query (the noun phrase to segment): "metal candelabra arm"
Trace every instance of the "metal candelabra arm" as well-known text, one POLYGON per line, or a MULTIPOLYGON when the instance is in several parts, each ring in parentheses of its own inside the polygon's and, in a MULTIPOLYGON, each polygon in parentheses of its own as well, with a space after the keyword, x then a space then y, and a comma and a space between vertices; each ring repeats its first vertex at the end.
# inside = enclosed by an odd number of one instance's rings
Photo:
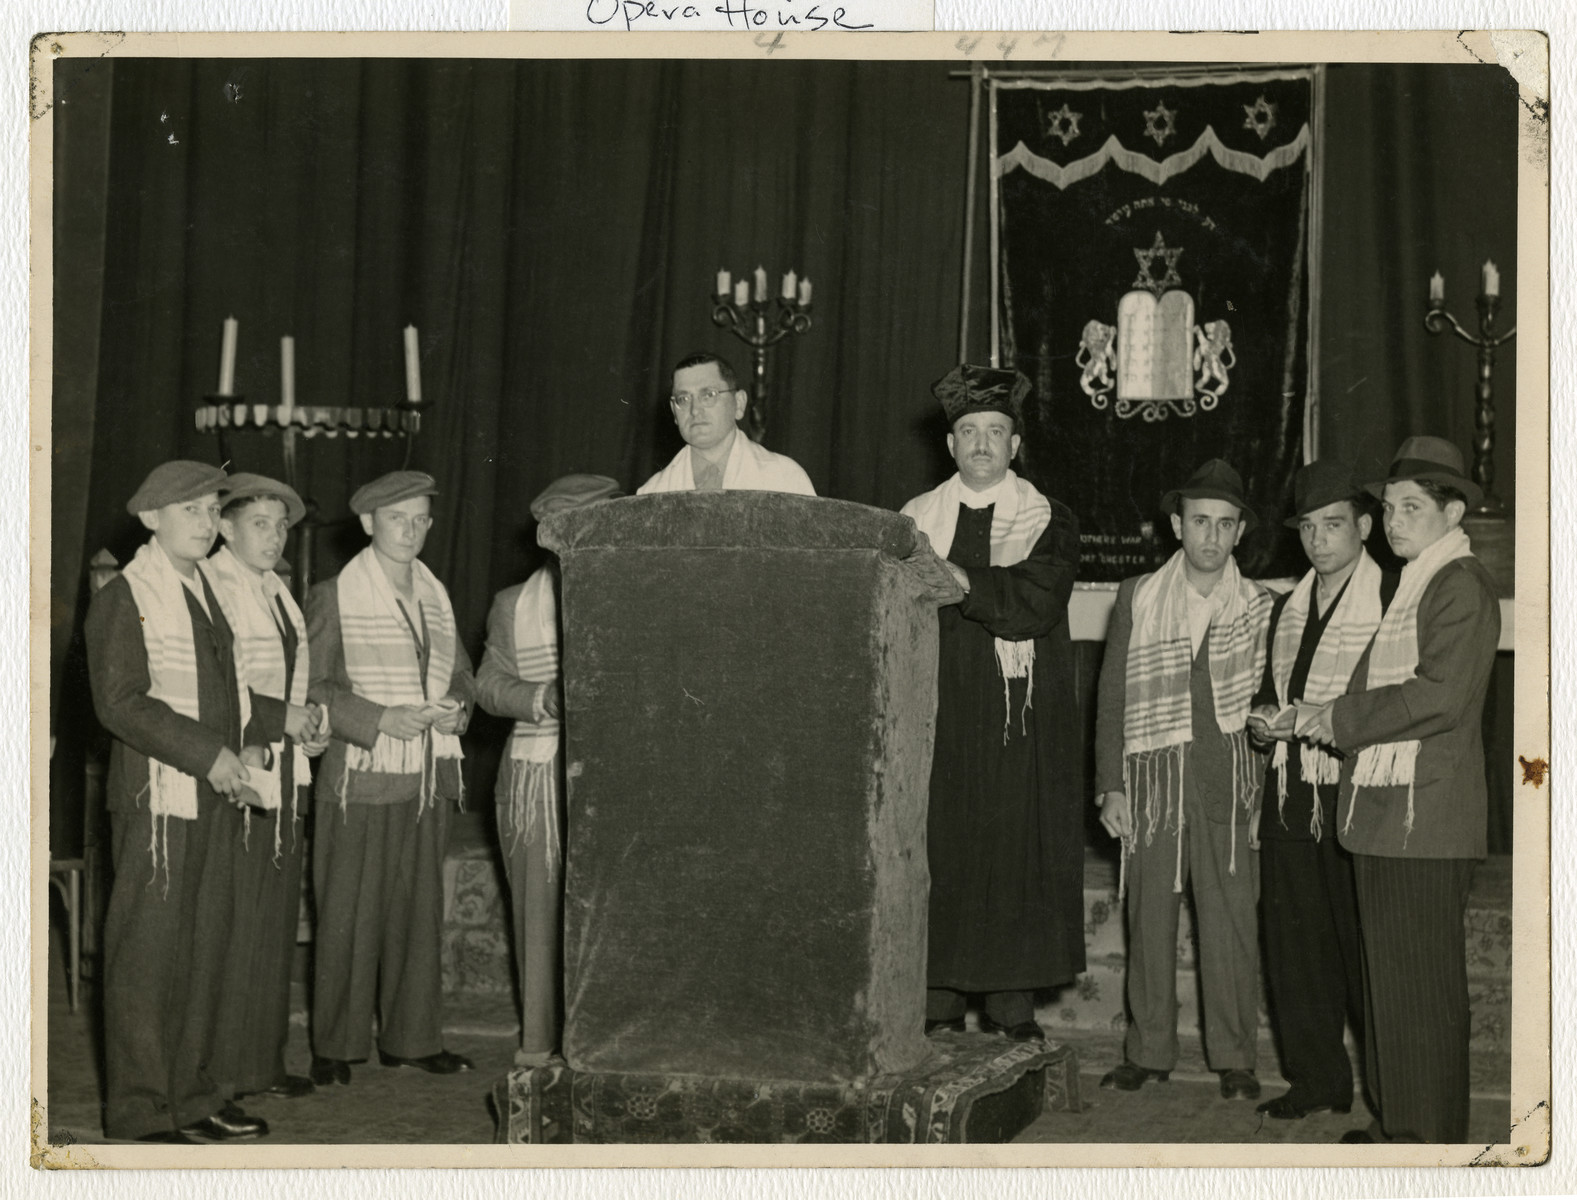
POLYGON ((1424 318, 1425 329, 1432 335, 1438 335, 1448 330, 1478 350, 1478 376, 1475 392, 1475 422, 1473 478, 1484 491, 1484 500, 1472 511, 1483 514, 1502 514, 1504 505, 1493 489, 1495 474, 1493 459, 1495 435, 1495 412, 1493 390, 1493 372, 1496 348, 1514 338, 1516 334, 1515 326, 1498 335, 1494 329, 1499 305, 1499 296, 1483 294, 1476 301, 1479 317, 1479 335, 1472 334, 1445 308, 1443 298, 1432 299, 1424 318))
POLYGON ((774 301, 756 300, 740 306, 727 296, 714 297, 712 320, 717 326, 727 329, 752 349, 753 383, 747 417, 747 434, 758 443, 764 441, 767 422, 768 350, 790 334, 805 334, 811 327, 810 304, 778 297, 774 301))

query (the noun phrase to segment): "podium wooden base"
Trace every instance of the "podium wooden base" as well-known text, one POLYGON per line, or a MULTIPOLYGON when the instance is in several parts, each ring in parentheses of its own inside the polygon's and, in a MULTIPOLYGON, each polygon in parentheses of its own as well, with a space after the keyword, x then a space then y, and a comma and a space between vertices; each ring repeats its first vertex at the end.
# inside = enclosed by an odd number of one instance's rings
POLYGON ((939 1035, 929 1040, 934 1054, 924 1063, 903 1075, 876 1078, 863 1087, 810 1082, 697 1076, 577 1072, 565 1064, 515 1070, 494 1087, 499 1143, 551 1144, 668 1143, 883 1143, 896 1144, 999 1143, 1009 1141, 1046 1110, 1080 1111, 1078 1058, 1072 1048, 1054 1043, 1012 1043, 999 1036, 967 1033, 939 1035))

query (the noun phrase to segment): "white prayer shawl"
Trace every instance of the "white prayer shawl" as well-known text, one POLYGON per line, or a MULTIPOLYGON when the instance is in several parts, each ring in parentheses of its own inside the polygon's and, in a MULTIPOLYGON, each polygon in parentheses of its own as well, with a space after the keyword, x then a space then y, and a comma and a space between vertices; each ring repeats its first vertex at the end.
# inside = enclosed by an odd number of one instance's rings
MULTIPOLYGON (((420 559, 411 563, 418 610, 425 617, 429 647, 425 681, 419 671, 412 621, 420 631, 422 618, 413 610, 408 619, 370 545, 348 563, 337 579, 337 595, 346 671, 357 694, 382 705, 422 705, 447 695, 455 661, 456 627, 447 591, 420 559)), ((463 755, 458 737, 429 727, 418 738, 400 739, 380 732, 371 750, 347 744, 345 772, 338 794, 348 796, 350 770, 420 775, 418 816, 436 793, 436 759, 461 760, 463 755)))
MULTIPOLYGON (((141 545, 123 572, 138 610, 148 662, 149 696, 168 705, 172 710, 194 720, 200 719, 196 655, 190 613, 186 603, 187 585, 155 538, 141 545)), ((149 755, 149 811, 153 818, 150 849, 157 874, 160 834, 166 833, 166 887, 168 882, 167 819, 197 819, 197 778, 149 755)), ((250 705, 246 669, 236 643, 235 666, 242 729, 250 722, 250 705)))
MULTIPOLYGON (((816 494, 809 477, 799 465, 786 456, 769 451, 754 442, 742 430, 736 432, 723 473, 722 490, 751 490, 772 491, 812 496, 816 494)), ((647 494, 695 491, 692 448, 686 444, 667 465, 638 489, 637 494, 647 494)))
MULTIPOLYGON (((509 754, 514 766, 510 789, 504 800, 509 810, 514 840, 537 838, 544 848, 544 864, 549 880, 557 877, 561 856, 558 767, 561 742, 561 721, 543 714, 541 721, 516 720, 509 744, 509 754)), ((524 584, 516 600, 513 631, 516 675, 525 682, 553 684, 561 677, 556 573, 551 564, 539 568, 524 584)))
MULTIPOLYGON (((999 567, 1013 566, 1025 560, 1049 524, 1052 510, 1048 501, 1033 485, 1009 469, 1003 479, 983 492, 967 488, 958 472, 934 489, 910 500, 901 510, 926 535, 939 558, 946 559, 955 536, 960 503, 975 510, 994 505, 990 538, 990 566, 999 567)), ((1009 680, 1020 677, 1028 680, 1021 718, 1022 730, 1026 709, 1032 705, 1034 650, 1034 639, 1013 640, 996 638, 994 644, 999 670, 1003 676, 1005 709, 1004 743, 1011 728, 1009 680)))
MULTIPOLYGON (((1312 659, 1301 699, 1310 704, 1323 704, 1345 693, 1358 662, 1379 627, 1383 613, 1380 594, 1381 570, 1364 549, 1335 609, 1331 614, 1312 659)), ((1271 651, 1271 671, 1279 708, 1288 707, 1290 680, 1317 587, 1317 574, 1311 569, 1293 590, 1282 610, 1271 651)), ((1313 785, 1339 783, 1341 759, 1327 748, 1305 740, 1299 748, 1301 777, 1313 785)), ((1278 770, 1278 815, 1285 810, 1290 743, 1277 740, 1271 763, 1278 770)), ((1316 800, 1309 829, 1318 842, 1322 834, 1322 807, 1316 800)))
MULTIPOLYGON (((1132 775, 1141 772, 1146 781, 1147 845, 1152 842, 1157 825, 1175 813, 1178 844, 1174 891, 1182 891, 1182 833, 1184 821, 1184 748, 1193 738, 1190 678, 1193 658, 1185 554, 1180 550, 1159 570, 1141 580, 1133 592, 1133 621, 1128 650, 1124 719, 1124 792, 1133 797, 1132 775), (1159 790, 1164 808, 1155 802, 1159 790)), ((1256 790, 1255 757, 1247 744, 1246 723, 1252 697, 1264 672, 1265 632, 1271 601, 1265 590, 1243 577, 1231 555, 1209 598, 1214 608, 1206 637, 1216 725, 1231 747, 1233 807, 1251 808, 1256 790)), ((1235 874, 1236 823, 1233 819, 1229 873, 1235 874)), ((1125 839, 1123 868, 1132 841, 1125 839)))
MULTIPOLYGON (((1418 614, 1422 596, 1438 571, 1450 562, 1472 555, 1469 537, 1458 527, 1443 536, 1403 567, 1397 591, 1375 635, 1368 666, 1366 688, 1370 690, 1401 684, 1416 676, 1419 656, 1418 614)), ((1360 752, 1353 772, 1353 790, 1343 831, 1350 830, 1359 786, 1408 786, 1408 804, 1403 834, 1410 833, 1414 822, 1414 773, 1420 745, 1419 739, 1373 744, 1360 752)))
MULTIPOLYGON (((274 571, 258 573, 244 565, 227 546, 223 546, 203 565, 234 634, 253 691, 302 707, 307 704, 308 671, 308 644, 304 618, 292 595, 274 571), (283 639, 276 616, 282 606, 297 638, 289 695, 285 690, 286 670, 283 639)), ((282 808, 283 762, 287 747, 283 737, 272 745, 274 763, 270 769, 250 768, 247 786, 257 793, 262 809, 274 812, 282 808)), ((310 780, 309 758, 300 743, 290 743, 294 783, 298 788, 310 780)), ((297 796, 289 796, 291 824, 297 819, 297 796)), ((275 851, 279 850, 280 830, 275 824, 275 851)))

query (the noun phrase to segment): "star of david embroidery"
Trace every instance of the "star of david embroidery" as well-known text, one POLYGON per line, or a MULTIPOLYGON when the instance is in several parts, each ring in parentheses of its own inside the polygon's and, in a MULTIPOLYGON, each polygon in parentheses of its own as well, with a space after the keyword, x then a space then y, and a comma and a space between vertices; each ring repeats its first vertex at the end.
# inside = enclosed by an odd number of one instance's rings
POLYGON ((1254 105, 1243 105, 1246 115, 1243 127, 1254 131, 1263 142, 1275 124, 1277 105, 1267 102, 1262 93, 1254 105))
POLYGON ((1155 110, 1146 110, 1144 114, 1146 124, 1145 135, 1153 139, 1159 148, 1175 133, 1175 110, 1169 110, 1162 100, 1155 110))
POLYGON ((1157 231, 1153 245, 1147 250, 1134 247, 1134 253, 1140 265, 1140 272, 1131 286, 1148 290, 1158 298, 1169 288, 1180 286, 1182 281, 1176 270, 1176 263, 1184 248, 1172 248, 1165 245, 1161 232, 1157 231), (1158 281, 1153 274, 1153 262, 1158 256, 1162 259, 1166 267, 1164 276, 1158 281))
POLYGON ((1066 103, 1060 109, 1050 115, 1047 128, 1047 137, 1058 137, 1065 147, 1080 135, 1079 123, 1083 114, 1071 110, 1066 103))

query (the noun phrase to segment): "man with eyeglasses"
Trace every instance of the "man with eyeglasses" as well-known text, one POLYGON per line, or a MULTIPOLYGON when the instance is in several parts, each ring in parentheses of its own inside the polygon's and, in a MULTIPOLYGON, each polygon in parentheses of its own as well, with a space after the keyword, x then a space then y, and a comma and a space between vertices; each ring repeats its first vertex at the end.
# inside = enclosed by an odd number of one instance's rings
POLYGON ((815 490, 805 471, 789 457, 766 450, 742 434, 738 426, 748 404, 748 392, 739 387, 736 373, 728 362, 713 354, 694 353, 681 360, 674 369, 670 404, 676 425, 686 444, 667 466, 638 489, 638 494, 717 490, 756 490, 815 495, 815 490))
POLYGON ((370 1057, 373 1008, 379 1013, 379 1058, 384 1066, 411 1066, 437 1075, 469 1070, 469 1060, 442 1047, 440 951, 443 895, 442 876, 450 804, 460 795, 461 744, 475 690, 471 663, 459 638, 447 590, 418 558, 431 524, 430 507, 436 481, 424 472, 398 470, 359 488, 349 503, 372 542, 333 579, 313 587, 306 606, 311 676, 308 699, 327 707, 332 738, 318 773, 312 878, 317 904, 311 1078, 319 1086, 350 1083, 350 1065, 370 1057))

